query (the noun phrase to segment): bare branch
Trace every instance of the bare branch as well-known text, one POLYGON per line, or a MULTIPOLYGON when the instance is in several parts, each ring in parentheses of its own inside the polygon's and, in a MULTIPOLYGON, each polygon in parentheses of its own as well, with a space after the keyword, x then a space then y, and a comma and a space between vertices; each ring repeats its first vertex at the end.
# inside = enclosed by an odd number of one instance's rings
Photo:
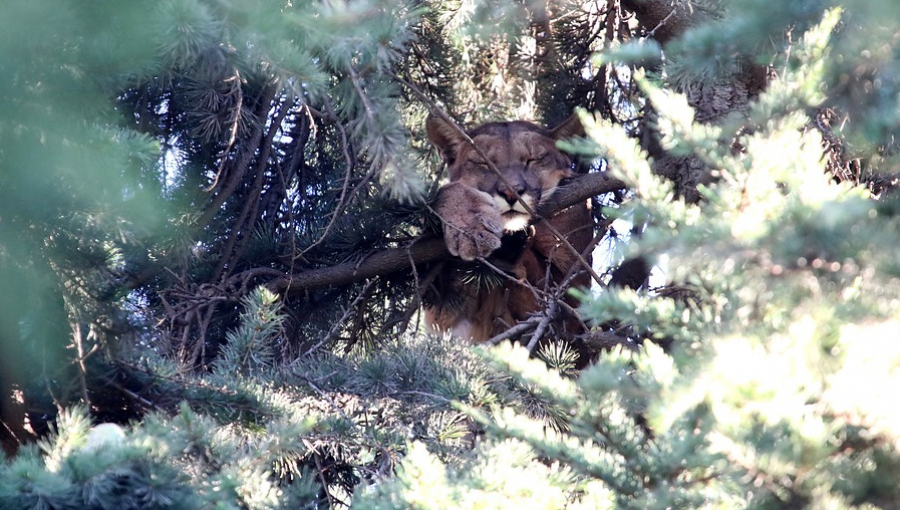
POLYGON ((508 339, 515 339, 537 327, 539 321, 532 318, 518 323, 514 325, 505 331, 493 337, 485 342, 486 345, 495 345, 508 339))
POLYGON ((237 103, 233 110, 233 119, 228 141, 226 147, 222 152, 220 156, 220 162, 218 170, 213 181, 204 191, 209 192, 213 190, 217 186, 221 176, 224 171, 228 155, 234 146, 241 118, 243 102, 242 83, 242 79, 238 69, 234 69, 234 75, 224 81, 232 83, 232 90, 237 96, 237 103))
POLYGON ((543 337, 546 330, 556 314, 557 306, 557 300, 550 300, 548 306, 540 320, 526 347, 529 352, 533 352, 533 351, 537 344, 543 337))
MULTIPOLYGON (((341 191, 337 205, 332 213, 329 222, 322 233, 317 240, 308 246, 299 253, 295 258, 300 258, 307 253, 322 243, 328 236, 333 226, 342 213, 349 200, 348 193, 348 189, 352 178, 352 174, 355 169, 355 158, 351 155, 349 138, 344 127, 340 122, 336 122, 335 124, 341 139, 341 145, 345 161, 346 168, 341 191)), ((325 103, 329 115, 336 116, 330 103, 325 103)), ((351 195, 355 195, 358 187, 353 189, 351 195)))

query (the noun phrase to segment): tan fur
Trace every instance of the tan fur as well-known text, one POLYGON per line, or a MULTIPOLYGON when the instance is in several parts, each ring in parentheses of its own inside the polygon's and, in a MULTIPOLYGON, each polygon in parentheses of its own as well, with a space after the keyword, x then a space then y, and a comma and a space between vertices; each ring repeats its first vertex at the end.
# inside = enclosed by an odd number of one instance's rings
MULTIPOLYGON (((533 210, 553 193, 561 180, 572 176, 571 160, 554 146, 557 140, 581 134, 581 125, 574 116, 553 131, 522 121, 484 124, 468 133, 474 143, 496 167, 504 179, 499 178, 484 162, 473 146, 449 123, 433 116, 428 118, 427 131, 430 139, 441 151, 448 165, 450 180, 440 191, 435 208, 442 220, 445 240, 451 253, 466 261, 483 257, 506 272, 509 277, 501 279, 501 285, 481 288, 453 274, 442 275, 437 284, 437 296, 427 308, 427 318, 432 328, 448 331, 474 342, 482 342, 502 332, 519 321, 526 319, 541 306, 525 283, 549 292, 563 281, 577 263, 575 255, 559 242, 543 221, 529 227, 530 217, 515 197, 514 190, 533 210), (515 233, 527 228, 531 235, 515 233)), ((566 209, 548 221, 580 252, 586 249, 592 237, 591 220, 587 203, 566 209)), ((572 284, 583 287, 589 285, 589 277, 583 275, 573 280, 572 284)), ((577 320, 556 325, 570 330, 577 328, 577 320)))

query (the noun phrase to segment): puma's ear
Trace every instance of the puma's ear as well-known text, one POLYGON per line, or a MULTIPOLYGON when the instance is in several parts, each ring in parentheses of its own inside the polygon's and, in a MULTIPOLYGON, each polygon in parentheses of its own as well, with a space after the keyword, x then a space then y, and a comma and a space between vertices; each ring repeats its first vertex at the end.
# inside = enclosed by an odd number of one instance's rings
POLYGON ((584 136, 585 133, 584 128, 577 113, 573 113, 570 117, 557 126, 551 129, 551 138, 557 141, 575 137, 579 137, 584 136))
POLYGON ((460 133, 449 122, 438 116, 432 113, 428 117, 426 121, 426 131, 429 139, 440 151, 448 165, 452 164, 456 158, 459 147, 464 140, 460 133))

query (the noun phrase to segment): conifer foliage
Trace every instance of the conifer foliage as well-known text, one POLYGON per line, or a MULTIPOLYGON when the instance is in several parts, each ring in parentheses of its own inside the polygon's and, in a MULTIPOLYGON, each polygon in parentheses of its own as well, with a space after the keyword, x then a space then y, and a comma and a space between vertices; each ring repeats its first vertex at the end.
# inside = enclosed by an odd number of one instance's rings
MULTIPOLYGON (((307 2, 180 0, 141 3, 10 0, 0 23, 0 391, 0 509, 290 508, 437 509, 900 508, 900 421, 893 389, 900 386, 900 291, 897 133, 900 129, 900 11, 894 1, 634 0, 518 2, 408 2, 369 0, 307 2), (441 227, 430 206, 442 179, 439 159, 424 139, 424 118, 438 110, 462 125, 516 117, 552 125, 577 110, 587 135, 562 147, 581 156, 587 174, 568 184, 594 197, 596 268, 604 284, 582 292, 579 313, 590 329, 577 339, 581 360, 563 337, 531 349, 513 326, 509 342, 479 347, 424 332, 420 311, 424 295, 449 256, 432 234, 441 227), (591 187, 600 173, 620 184, 609 193, 591 187)), ((550 311, 530 320, 545 325, 550 311)))

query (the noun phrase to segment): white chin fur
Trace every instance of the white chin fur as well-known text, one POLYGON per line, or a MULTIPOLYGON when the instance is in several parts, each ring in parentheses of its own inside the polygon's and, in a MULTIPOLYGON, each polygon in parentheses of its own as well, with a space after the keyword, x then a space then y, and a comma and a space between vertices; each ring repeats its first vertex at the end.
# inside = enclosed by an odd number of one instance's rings
POLYGON ((522 214, 516 214, 514 215, 504 215, 504 230, 511 232, 523 230, 528 226, 529 220, 529 216, 522 214))

